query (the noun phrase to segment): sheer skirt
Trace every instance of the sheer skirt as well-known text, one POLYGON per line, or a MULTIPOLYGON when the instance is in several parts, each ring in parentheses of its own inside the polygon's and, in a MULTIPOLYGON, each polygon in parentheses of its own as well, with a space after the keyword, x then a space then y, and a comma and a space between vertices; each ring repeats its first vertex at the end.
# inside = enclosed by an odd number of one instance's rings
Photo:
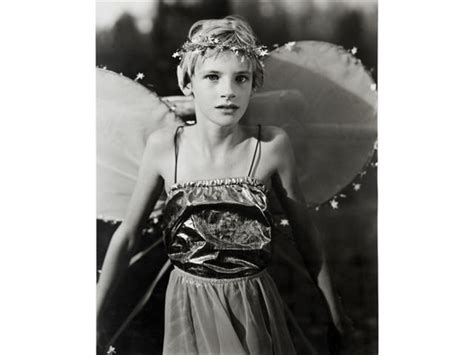
POLYGON ((265 270, 257 274, 245 277, 229 279, 214 279, 195 276, 176 268, 171 273, 166 295, 165 316, 165 333, 163 354, 175 355, 182 354, 270 354, 292 355, 296 353, 286 323, 282 302, 277 289, 271 277, 265 270))

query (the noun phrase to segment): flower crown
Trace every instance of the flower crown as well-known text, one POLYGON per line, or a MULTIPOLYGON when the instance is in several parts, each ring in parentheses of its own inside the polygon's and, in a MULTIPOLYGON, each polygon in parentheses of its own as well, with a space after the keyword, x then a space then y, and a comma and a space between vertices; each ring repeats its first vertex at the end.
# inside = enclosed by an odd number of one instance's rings
POLYGON ((268 56, 268 51, 265 46, 248 45, 244 46, 229 41, 222 43, 219 39, 212 36, 197 36, 192 39, 185 42, 172 56, 174 58, 182 59, 183 55, 188 52, 201 53, 199 54, 204 55, 207 49, 215 49, 219 52, 226 50, 230 50, 237 56, 241 56, 243 62, 245 57, 249 58, 256 57, 261 64, 264 57, 268 56))

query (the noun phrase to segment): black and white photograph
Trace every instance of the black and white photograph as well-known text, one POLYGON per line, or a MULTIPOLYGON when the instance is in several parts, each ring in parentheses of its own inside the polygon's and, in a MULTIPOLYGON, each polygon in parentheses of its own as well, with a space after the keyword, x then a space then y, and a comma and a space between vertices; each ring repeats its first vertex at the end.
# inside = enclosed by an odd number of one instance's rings
POLYGON ((97 216, 97 354, 378 354, 377 238, 377 1, 179 1, 128 2, 96 2, 97 216))
POLYGON ((0 317, 2 354, 135 355, 178 354, 471 355, 474 311, 472 200, 474 191, 472 82, 474 57, 472 12, 466 2, 363 0, 76 0, 5 2, 0 23, 1 113, 0 150, 2 166, 1 197, 0 317))

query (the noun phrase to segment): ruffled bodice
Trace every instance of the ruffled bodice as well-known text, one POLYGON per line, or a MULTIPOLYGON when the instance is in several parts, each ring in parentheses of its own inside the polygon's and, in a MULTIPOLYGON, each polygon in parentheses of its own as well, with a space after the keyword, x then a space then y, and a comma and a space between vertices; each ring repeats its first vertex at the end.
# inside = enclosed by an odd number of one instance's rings
POLYGON ((189 181, 176 183, 171 186, 161 220, 168 254, 171 261, 176 267, 193 274, 206 277, 223 278, 240 277, 254 274, 264 269, 270 261, 272 252, 271 241, 272 219, 268 209, 266 186, 258 180, 251 177, 231 178, 189 181))

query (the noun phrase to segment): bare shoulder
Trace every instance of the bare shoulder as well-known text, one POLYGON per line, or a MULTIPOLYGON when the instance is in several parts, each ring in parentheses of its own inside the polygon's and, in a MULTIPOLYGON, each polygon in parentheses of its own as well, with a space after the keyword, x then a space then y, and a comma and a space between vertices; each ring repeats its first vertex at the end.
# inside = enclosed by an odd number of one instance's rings
POLYGON ((151 133, 147 140, 147 146, 151 149, 157 149, 164 150, 174 147, 174 137, 177 127, 172 126, 168 127, 165 127, 158 129, 151 133))
MULTIPOLYGON (((261 142, 260 157, 258 165, 258 171, 263 180, 266 180, 272 176, 291 160, 292 155, 292 151, 289 137, 285 130, 276 126, 266 125, 262 125, 260 133, 261 142)), ((254 125, 250 131, 252 136, 256 139, 258 134, 258 128, 254 125)))
MULTIPOLYGON (((288 135, 287 135, 286 131, 279 127, 275 126, 265 125, 261 125, 261 137, 262 143, 269 143, 271 144, 278 143, 278 141, 286 139, 288 135)), ((257 138, 258 134, 258 126, 243 126, 248 136, 248 137, 252 137, 257 138)))
POLYGON ((145 158, 151 161, 162 177, 169 168, 170 161, 174 158, 174 137, 176 132, 177 126, 171 126, 169 127, 163 127, 151 133, 146 142, 145 154, 145 158))
POLYGON ((281 154, 281 153, 289 150, 290 146, 290 141, 289 137, 287 133, 284 129, 276 126, 262 126, 261 136, 262 140, 262 144, 265 144, 267 152, 281 154))
POLYGON ((274 126, 262 126, 262 153, 267 161, 272 174, 276 172, 290 171, 293 169, 295 160, 291 142, 288 133, 282 128, 274 126))

